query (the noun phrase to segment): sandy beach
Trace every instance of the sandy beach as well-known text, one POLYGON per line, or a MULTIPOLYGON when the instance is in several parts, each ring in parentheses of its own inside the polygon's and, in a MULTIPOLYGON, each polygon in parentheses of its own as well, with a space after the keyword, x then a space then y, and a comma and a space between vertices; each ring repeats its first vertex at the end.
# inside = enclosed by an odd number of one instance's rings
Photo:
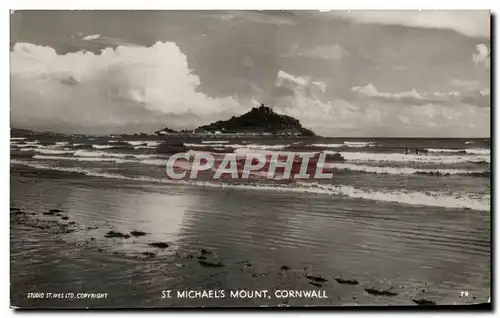
POLYGON ((69 307, 73 308, 100 307, 240 306, 333 305, 415 305, 414 300, 424 299, 442 304, 476 303, 485 301, 489 296, 489 215, 465 210, 450 211, 431 207, 413 206, 358 200, 304 193, 257 192, 234 189, 214 189, 98 178, 74 173, 37 169, 11 165, 11 305, 22 307, 69 307), (28 298, 27 293, 108 293, 105 299, 46 299, 28 298), (163 291, 202 290, 224 290, 227 297, 162 298, 163 291), (325 293, 328 298, 277 298, 276 290, 314 290, 325 293), (270 299, 255 298, 245 299, 228 297, 230 290, 269 290, 270 299), (111 230, 126 237, 108 237, 111 230), (467 291, 470 297, 461 297, 460 291, 467 291))

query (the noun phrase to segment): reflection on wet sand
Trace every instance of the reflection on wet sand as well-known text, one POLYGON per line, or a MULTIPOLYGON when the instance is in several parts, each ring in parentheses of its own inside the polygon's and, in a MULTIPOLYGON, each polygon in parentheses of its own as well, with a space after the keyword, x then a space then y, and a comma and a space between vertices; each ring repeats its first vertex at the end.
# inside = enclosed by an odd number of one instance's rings
POLYGON ((108 306, 234 305, 275 305, 283 303, 283 299, 258 300, 196 299, 161 299, 161 291, 165 289, 318 289, 327 291, 328 299, 290 299, 285 302, 290 305, 317 304, 395 304, 416 305, 412 299, 429 299, 441 304, 476 302, 471 299, 457 299, 456 290, 466 290, 478 300, 488 297, 490 248, 487 227, 488 215, 479 211, 445 210, 429 207, 405 206, 387 203, 375 204, 369 201, 345 199, 341 197, 273 192, 269 193, 224 189, 181 187, 133 182, 100 181, 87 177, 59 178, 55 177, 25 176, 13 169, 11 184, 12 204, 27 212, 12 220, 11 240, 13 303, 26 306, 108 306), (104 302, 27 300, 26 292, 49 291, 62 292, 108 292, 110 297, 104 302), (75 230, 67 233, 51 235, 54 224, 61 224, 75 230), (375 297, 364 289, 385 292, 392 297, 375 297), (52 208, 62 209, 62 215, 42 215, 52 208), (110 230, 122 233, 129 237, 105 237, 110 230), (147 245, 153 243, 168 243, 164 248, 147 245), (349 280, 360 282, 356 285, 338 283, 349 280), (41 230, 33 226, 42 223, 48 227, 41 230), (145 235, 132 235, 132 231, 142 231, 145 235))

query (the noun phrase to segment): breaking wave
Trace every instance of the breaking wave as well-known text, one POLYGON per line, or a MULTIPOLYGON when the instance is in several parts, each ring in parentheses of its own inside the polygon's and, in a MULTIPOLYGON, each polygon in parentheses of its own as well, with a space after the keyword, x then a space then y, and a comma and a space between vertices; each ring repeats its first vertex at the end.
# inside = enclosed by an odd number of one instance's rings
POLYGON ((344 141, 344 144, 349 147, 361 148, 362 147, 368 147, 375 146, 375 142, 354 142, 344 141))
POLYGON ((35 149, 20 149, 23 150, 31 150, 39 153, 46 154, 55 154, 53 155, 62 154, 70 154, 74 153, 74 151, 66 150, 60 150, 45 148, 37 148, 35 149))
POLYGON ((253 149, 270 149, 270 150, 274 149, 276 150, 283 149, 289 146, 290 145, 271 145, 249 144, 234 144, 216 143, 204 144, 184 143, 184 146, 191 148, 201 148, 210 146, 211 147, 231 148, 236 149, 240 148, 253 149))
POLYGON ((471 154, 489 155, 490 155, 490 149, 480 148, 476 149, 465 149, 466 153, 471 154))
POLYGON ((99 145, 95 144, 91 146, 93 147, 91 148, 100 149, 106 149, 113 148, 113 146, 111 145, 99 145))
POLYGON ((11 164, 19 164, 40 169, 46 169, 78 173, 90 176, 141 181, 159 182, 171 184, 200 186, 204 187, 223 188, 269 191, 274 191, 306 193, 332 195, 376 201, 400 203, 404 204, 413 205, 434 206, 448 208, 463 208, 475 210, 486 211, 490 211, 490 199, 489 195, 485 195, 458 193, 449 193, 432 191, 422 192, 414 192, 402 190, 392 191, 377 189, 363 189, 345 185, 326 185, 315 183, 298 182, 294 185, 280 185, 234 184, 198 181, 176 181, 165 179, 146 177, 130 177, 119 174, 101 172, 89 169, 57 167, 17 160, 11 160, 11 164))
POLYGON ((341 170, 345 170, 379 174, 405 175, 418 174, 434 175, 438 176, 459 175, 481 176, 488 177, 490 175, 489 171, 474 171, 459 169, 419 169, 407 167, 386 167, 359 165, 354 164, 336 163, 328 163, 323 166, 326 168, 341 170))
POLYGON ((425 149, 429 152, 440 153, 456 153, 473 154, 486 155, 490 155, 490 149, 481 148, 475 149, 451 149, 431 148, 427 148, 425 149))
MULTIPOLYGON (((389 153, 376 153, 354 152, 339 152, 347 161, 364 161, 369 162, 373 161, 378 162, 412 162, 433 163, 448 164, 469 162, 473 163, 490 162, 490 157, 482 155, 476 156, 465 155, 461 156, 453 155, 421 155, 411 154, 389 153)), ((328 151, 324 152, 333 154, 336 152, 328 151)))
POLYGON ((213 141, 205 141, 205 140, 201 142, 204 144, 226 144, 230 141, 222 141, 224 140, 218 141, 219 140, 213 141))
POLYGON ((159 166, 166 165, 167 160, 161 159, 154 159, 136 160, 116 158, 102 157, 79 157, 57 156, 36 155, 31 158, 41 160, 65 160, 78 161, 99 162, 103 162, 126 163, 133 163, 151 165, 157 165, 159 166))
POLYGON ((98 151, 76 150, 73 155, 79 157, 107 157, 124 158, 128 157, 139 158, 152 158, 156 157, 155 155, 135 154, 117 153, 98 151))
POLYGON ((449 149, 431 148, 427 148, 424 150, 427 150, 429 152, 437 152, 454 153, 466 153, 465 149, 449 149))

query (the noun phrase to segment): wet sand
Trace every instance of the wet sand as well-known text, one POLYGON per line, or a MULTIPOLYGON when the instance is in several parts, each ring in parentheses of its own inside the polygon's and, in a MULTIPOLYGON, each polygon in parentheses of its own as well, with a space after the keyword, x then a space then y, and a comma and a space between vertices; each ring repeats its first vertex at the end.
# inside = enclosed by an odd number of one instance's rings
POLYGON ((326 195, 201 188, 99 178, 61 172, 37 170, 12 165, 11 173, 11 304, 20 307, 142 307, 198 306, 359 305, 414 305, 422 299, 441 304, 459 304, 484 302, 489 298, 490 274, 490 212, 415 206, 350 199, 326 195), (207 298, 189 299, 161 299, 164 290, 229 290, 235 289, 268 290, 272 298, 263 299, 207 298), (29 292, 77 293, 82 292, 108 293, 107 299, 26 299, 29 292), (274 296, 274 290, 324 290, 328 299, 279 299, 274 296), (107 237, 111 231, 131 237, 107 237), (467 291, 467 297, 461 297, 461 291, 467 291), (51 208, 62 211, 50 213, 51 208))

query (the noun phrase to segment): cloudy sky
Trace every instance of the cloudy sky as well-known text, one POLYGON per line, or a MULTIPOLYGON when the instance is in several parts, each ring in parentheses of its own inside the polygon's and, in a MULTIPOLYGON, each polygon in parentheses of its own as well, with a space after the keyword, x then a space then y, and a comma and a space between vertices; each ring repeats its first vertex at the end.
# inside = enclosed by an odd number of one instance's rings
POLYGON ((490 128, 490 16, 488 11, 262 11, 18 11, 11 15, 11 121, 13 127, 80 133, 150 132, 166 126, 175 129, 188 129, 243 113, 262 102, 268 104, 278 112, 297 117, 304 126, 326 136, 463 137, 488 137, 490 128))

